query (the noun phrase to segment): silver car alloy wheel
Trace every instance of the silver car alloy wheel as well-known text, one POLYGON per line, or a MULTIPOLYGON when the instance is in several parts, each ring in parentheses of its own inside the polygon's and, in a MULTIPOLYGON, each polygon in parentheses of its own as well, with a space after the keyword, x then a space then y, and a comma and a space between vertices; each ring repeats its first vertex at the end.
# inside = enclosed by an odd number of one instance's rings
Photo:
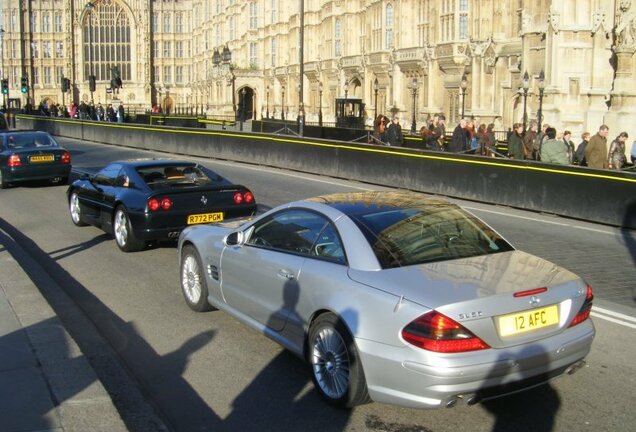
POLYGON ((314 339, 312 350, 312 367, 317 382, 324 394, 333 399, 339 399, 346 395, 349 389, 350 379, 350 364, 348 352, 346 344, 339 332, 334 329, 329 327, 322 328, 314 339))
POLYGON ((195 257, 191 255, 187 255, 183 261, 181 275, 181 281, 183 290, 189 302, 193 304, 197 304, 200 301, 202 289, 200 269, 197 261, 195 257))
POLYGON ((74 193, 71 195, 70 206, 70 211, 71 217, 74 223, 77 224, 80 222, 80 212, 81 212, 79 204, 79 199, 78 194, 74 193))
POLYGON ((117 243, 122 247, 123 247, 127 244, 129 235, 128 230, 128 223, 126 214, 123 210, 119 209, 115 214, 114 225, 114 232, 117 243))

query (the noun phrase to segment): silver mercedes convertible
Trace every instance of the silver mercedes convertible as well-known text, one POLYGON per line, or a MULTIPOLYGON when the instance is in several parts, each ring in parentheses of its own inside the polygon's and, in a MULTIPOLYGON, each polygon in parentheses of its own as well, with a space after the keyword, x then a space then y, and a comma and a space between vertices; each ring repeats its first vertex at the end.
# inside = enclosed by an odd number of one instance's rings
POLYGON ((251 220, 188 227, 181 233, 178 246, 181 285, 186 302, 194 311, 222 310, 269 337, 310 363, 315 387, 326 402, 339 407, 351 407, 371 401, 421 408, 451 407, 460 402, 469 404, 535 387, 563 374, 571 374, 583 365, 596 331, 589 317, 593 299, 592 288, 577 275, 543 259, 514 249, 506 240, 478 218, 450 202, 410 192, 365 192, 322 196, 282 205, 251 220))

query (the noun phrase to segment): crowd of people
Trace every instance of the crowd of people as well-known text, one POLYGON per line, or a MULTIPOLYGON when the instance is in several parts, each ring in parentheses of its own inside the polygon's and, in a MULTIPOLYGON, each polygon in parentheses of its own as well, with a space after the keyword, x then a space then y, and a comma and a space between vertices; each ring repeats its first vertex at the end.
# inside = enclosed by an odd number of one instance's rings
MULTIPOLYGON (((117 122, 121 123, 125 122, 126 115, 123 103, 120 102, 119 106, 115 108, 109 103, 105 108, 100 102, 96 105, 91 102, 87 103, 83 101, 78 104, 71 102, 68 106, 60 104, 55 104, 49 105, 46 101, 42 101, 36 111, 37 114, 50 117, 71 118, 86 120, 104 121, 111 122, 117 122)), ((28 105, 24 108, 28 113, 33 111, 28 105)))
MULTIPOLYGON (((588 166, 592 168, 622 170, 628 162, 626 155, 626 144, 629 137, 627 132, 621 132, 608 144, 609 127, 603 124, 594 136, 587 132, 583 133, 580 142, 575 145, 571 132, 567 130, 560 132, 548 124, 544 124, 540 130, 537 121, 531 121, 526 131, 522 123, 514 123, 508 135, 508 143, 507 155, 498 154, 494 123, 485 124, 474 118, 462 118, 454 129, 450 140, 446 139, 445 115, 436 113, 419 131, 422 139, 422 147, 428 150, 458 153, 470 153, 494 157, 498 155, 520 160, 533 160, 556 164, 588 166)), ((385 116, 381 114, 376 117, 374 124, 373 138, 378 143, 394 146, 403 146, 403 134, 396 115, 391 121, 385 116)), ((636 163, 636 141, 631 149, 631 162, 636 163)))

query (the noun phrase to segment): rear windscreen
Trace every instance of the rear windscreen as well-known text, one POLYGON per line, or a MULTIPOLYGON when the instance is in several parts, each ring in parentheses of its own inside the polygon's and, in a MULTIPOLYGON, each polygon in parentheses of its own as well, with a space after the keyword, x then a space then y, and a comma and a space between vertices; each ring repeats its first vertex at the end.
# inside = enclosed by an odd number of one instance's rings
POLYGON ((5 144, 8 149, 26 149, 30 148, 53 147, 58 147, 57 143, 51 136, 44 134, 16 134, 14 135, 10 134, 5 136, 5 144))
POLYGON ((213 173, 198 166, 188 165, 171 165, 169 166, 164 165, 160 166, 149 166, 137 168, 137 172, 150 188, 157 187, 176 187, 196 185, 205 185, 218 183, 224 179, 213 173))
POLYGON ((484 255, 513 250, 512 246, 481 221, 457 207, 451 206, 428 206, 424 208, 383 208, 361 214, 349 215, 363 232, 383 268, 390 268, 484 255))

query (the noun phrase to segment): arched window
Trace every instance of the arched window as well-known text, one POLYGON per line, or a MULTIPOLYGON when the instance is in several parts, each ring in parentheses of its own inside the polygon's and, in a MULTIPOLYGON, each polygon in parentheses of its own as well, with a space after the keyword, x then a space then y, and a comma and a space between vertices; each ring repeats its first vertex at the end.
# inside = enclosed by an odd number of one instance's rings
POLYGON ((341 46, 342 48, 341 39, 342 33, 341 22, 340 18, 337 18, 335 22, 335 29, 334 33, 335 33, 334 37, 335 41, 334 46, 334 54, 337 58, 338 57, 342 55, 342 53, 341 46))
POLYGON ((130 80, 132 76, 131 65, 131 31, 129 19, 121 6, 115 0, 105 0, 93 3, 93 8, 87 11, 83 25, 84 69, 84 76, 87 81, 92 69, 97 81, 110 81, 113 77, 113 72, 117 66, 123 81, 130 80))
POLYGON ((393 7, 390 3, 386 6, 385 29, 385 49, 393 49, 393 23, 394 19, 393 12, 393 7))

